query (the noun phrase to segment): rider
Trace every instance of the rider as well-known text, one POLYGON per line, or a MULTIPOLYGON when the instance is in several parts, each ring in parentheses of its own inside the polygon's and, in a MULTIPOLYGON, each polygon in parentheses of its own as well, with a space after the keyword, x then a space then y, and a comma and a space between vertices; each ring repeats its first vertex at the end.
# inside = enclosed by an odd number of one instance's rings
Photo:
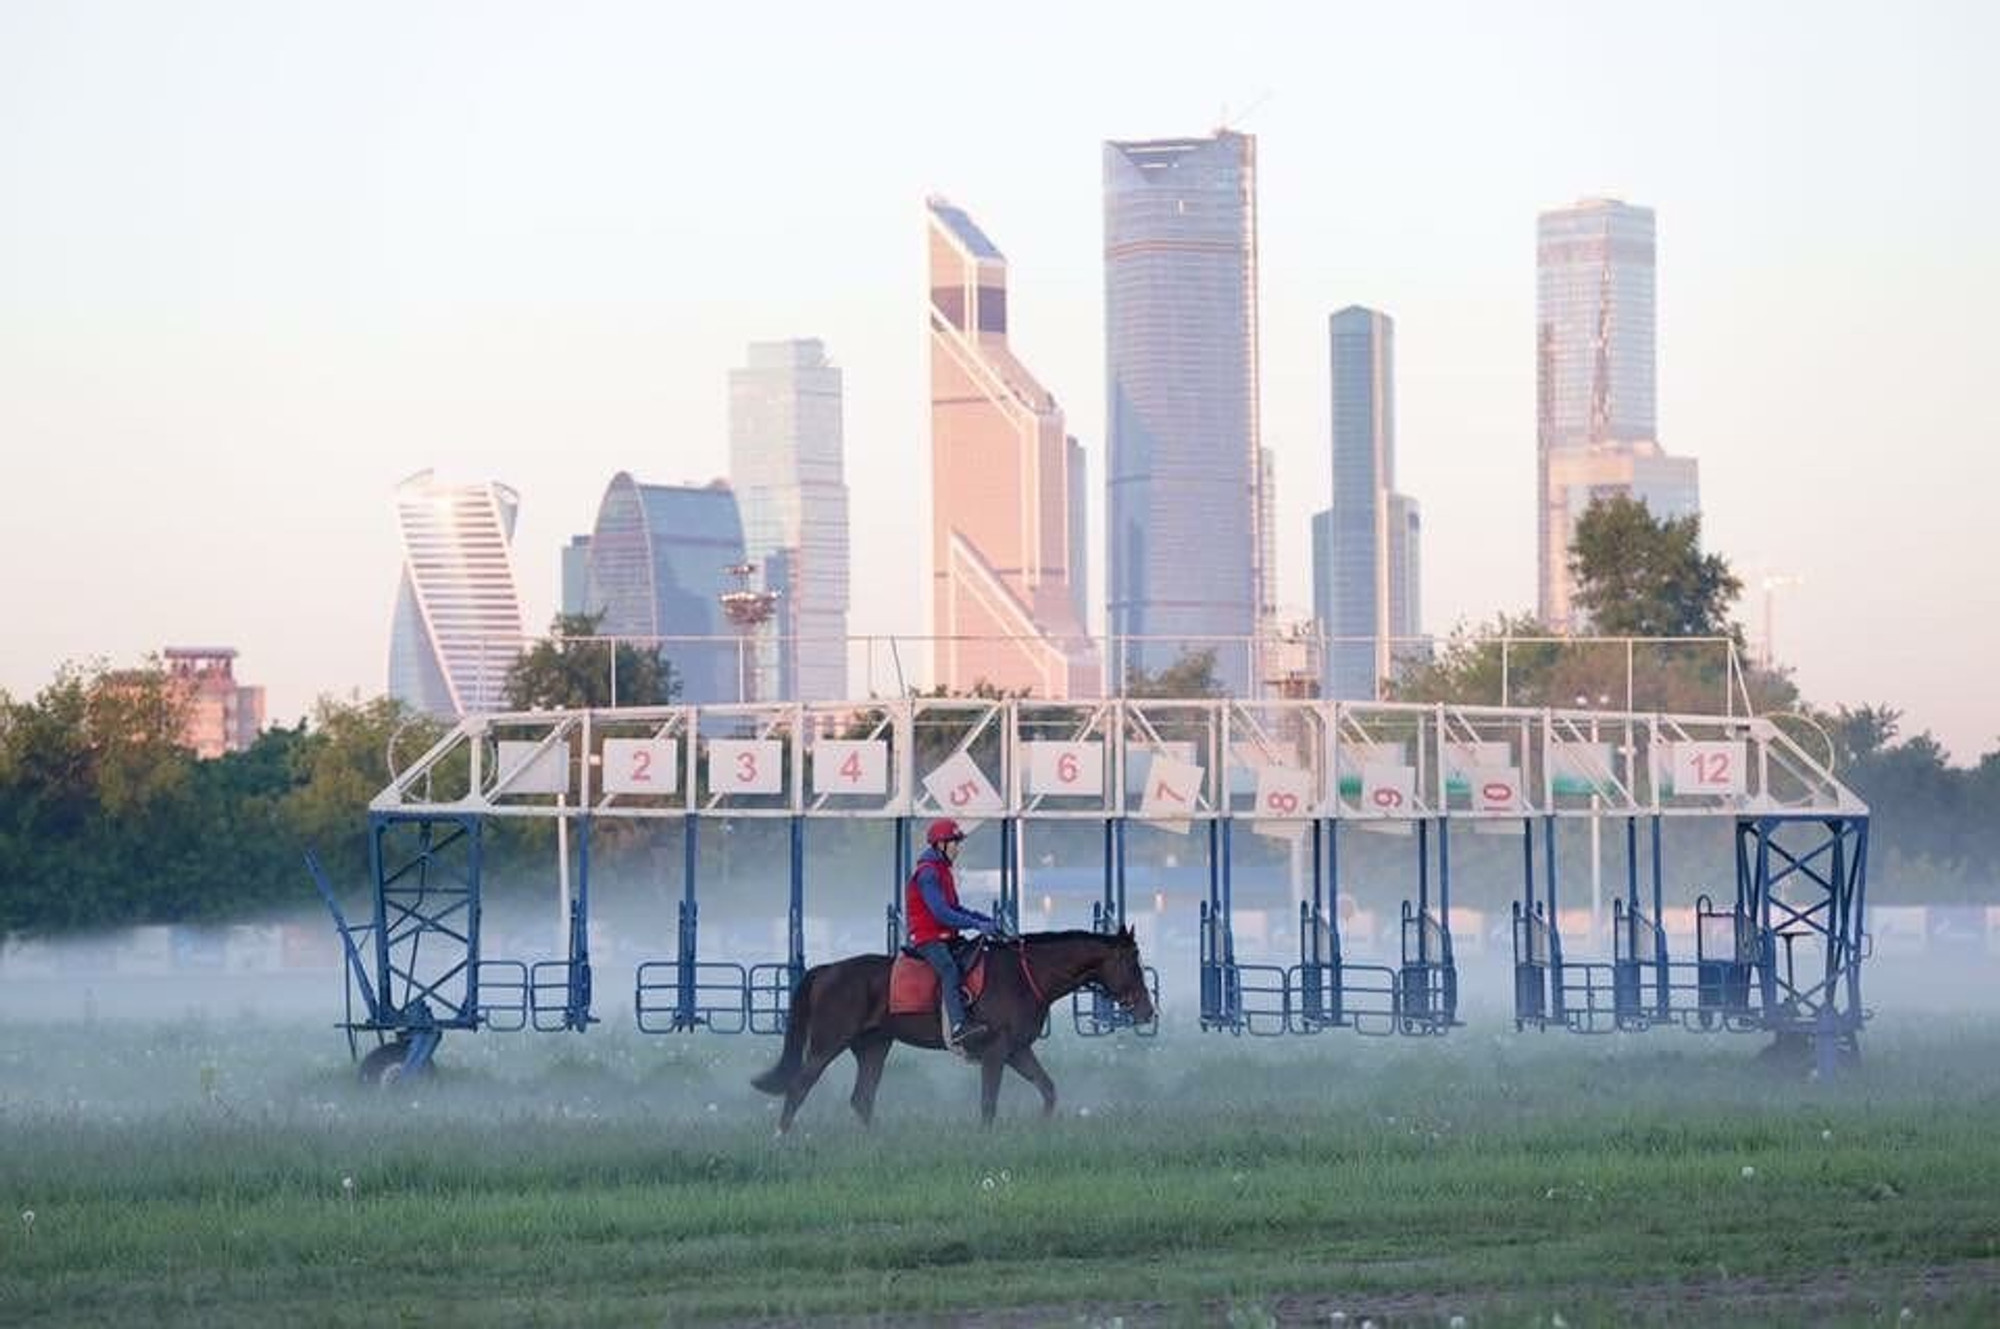
POLYGON ((909 946, 937 972, 950 1024, 947 1045, 956 1047, 987 1032, 985 1025, 968 1021, 958 969, 949 945, 961 928, 996 934, 1003 929, 995 919, 960 905, 952 867, 966 834, 955 821, 947 818, 933 821, 927 831, 928 844, 904 890, 909 946))

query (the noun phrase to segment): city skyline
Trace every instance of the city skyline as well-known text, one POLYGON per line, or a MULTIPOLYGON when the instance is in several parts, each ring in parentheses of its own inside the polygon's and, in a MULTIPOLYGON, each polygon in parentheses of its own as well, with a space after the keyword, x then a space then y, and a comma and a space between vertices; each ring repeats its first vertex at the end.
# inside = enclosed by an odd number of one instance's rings
POLYGON ((392 497, 402 561, 389 640, 386 694, 423 713, 442 716, 503 709, 505 673, 525 641, 518 577, 514 566, 513 543, 521 496, 498 481, 451 484, 425 469, 397 484, 392 497))
POLYGON ((503 2, 468 20, 421 4, 386 18, 228 4, 175 18, 136 4, 0 12, 0 170, 16 185, 0 225, 0 444, 8 454, 0 558, 29 569, 47 549, 70 549, 61 586, 14 576, 1 687, 32 694, 64 659, 137 659, 161 639, 231 640, 287 722, 322 692, 375 691, 385 647, 381 591, 398 573, 380 496, 414 466, 507 479, 529 497, 517 531, 528 622, 544 624, 557 599, 556 548, 588 524, 607 474, 700 480, 727 470, 725 376, 747 342, 809 332, 837 349, 845 377, 856 633, 921 629, 925 400, 922 332, 893 310, 924 279, 910 209, 940 184, 962 192, 1015 254, 1013 331, 1087 447, 1103 446, 1102 143, 1225 123, 1258 135, 1262 442, 1274 452, 1278 598, 1308 602, 1307 530, 1327 484, 1324 318, 1347 302, 1395 310, 1399 324, 1399 480, 1424 500, 1426 627, 1534 606, 1534 232, 1537 213, 1595 193, 1642 201, 1662 216, 1658 415, 1667 448, 1700 459, 1705 538, 1753 587, 1737 613, 1758 640, 1764 577, 1803 577, 1778 595, 1779 651, 1816 703, 1889 702, 1965 756, 1990 746, 1996 725, 1975 664, 2000 642, 1989 588, 1943 595, 1966 555, 1993 547, 1984 500, 2000 480, 1984 311, 2000 298, 2000 195, 1975 128, 2000 114, 1980 62, 2000 19, 1968 3, 1887 16, 1853 5, 1790 11, 1736 13, 1721 47, 1701 10, 1616 14, 1577 4, 1498 11, 1246 13, 1219 30, 1188 10, 1061 12, 1064 41, 1033 41, 1034 14, 981 49, 990 60, 1044 70, 1048 96, 1004 102, 956 96, 955 20, 897 29, 836 76, 818 56, 852 34, 852 18, 799 8, 777 38, 745 16, 712 15, 701 31, 766 53, 727 79, 701 62, 662 80, 683 28, 635 6, 561 18, 503 2), (821 141, 870 142, 879 151, 800 153, 799 99, 818 105, 821 141), (1888 455, 1952 484, 1884 483, 1888 455), (79 548, 73 518, 86 496, 103 548, 79 548), (632 171, 669 135, 672 171, 632 171), (724 209, 695 185, 725 178, 735 194, 724 209), (1351 107, 1396 106, 1356 134, 1351 107), (1217 111, 1270 94, 1243 123, 1217 111))

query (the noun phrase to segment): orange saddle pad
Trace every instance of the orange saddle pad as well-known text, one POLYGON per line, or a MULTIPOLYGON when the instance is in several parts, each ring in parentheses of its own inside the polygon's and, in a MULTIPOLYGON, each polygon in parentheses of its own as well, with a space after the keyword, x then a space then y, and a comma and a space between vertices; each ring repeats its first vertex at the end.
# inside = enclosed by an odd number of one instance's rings
MULTIPOLYGON (((890 979, 888 1009, 890 1015, 919 1014, 938 1011, 941 999, 940 987, 936 973, 927 962, 919 958, 899 952, 894 961, 890 979)), ((963 978, 969 1005, 979 999, 985 984, 985 955, 981 952, 963 978)))

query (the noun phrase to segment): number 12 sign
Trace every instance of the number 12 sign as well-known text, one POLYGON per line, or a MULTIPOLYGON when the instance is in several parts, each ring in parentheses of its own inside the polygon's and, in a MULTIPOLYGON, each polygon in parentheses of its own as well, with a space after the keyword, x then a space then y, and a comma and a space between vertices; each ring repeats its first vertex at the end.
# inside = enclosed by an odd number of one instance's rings
POLYGON ((1745 793, 1745 744, 1739 741, 1679 742, 1673 746, 1672 792, 1679 795, 1740 796, 1745 793))

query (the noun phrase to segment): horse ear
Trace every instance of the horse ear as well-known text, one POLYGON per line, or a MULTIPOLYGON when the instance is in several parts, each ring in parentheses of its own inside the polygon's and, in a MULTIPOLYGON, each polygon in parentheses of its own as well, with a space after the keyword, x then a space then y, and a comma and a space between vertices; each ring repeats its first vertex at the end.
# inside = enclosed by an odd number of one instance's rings
POLYGON ((1128 943, 1136 944, 1136 936, 1132 926, 1129 923, 1121 927, 1119 935, 1122 941, 1128 943))

